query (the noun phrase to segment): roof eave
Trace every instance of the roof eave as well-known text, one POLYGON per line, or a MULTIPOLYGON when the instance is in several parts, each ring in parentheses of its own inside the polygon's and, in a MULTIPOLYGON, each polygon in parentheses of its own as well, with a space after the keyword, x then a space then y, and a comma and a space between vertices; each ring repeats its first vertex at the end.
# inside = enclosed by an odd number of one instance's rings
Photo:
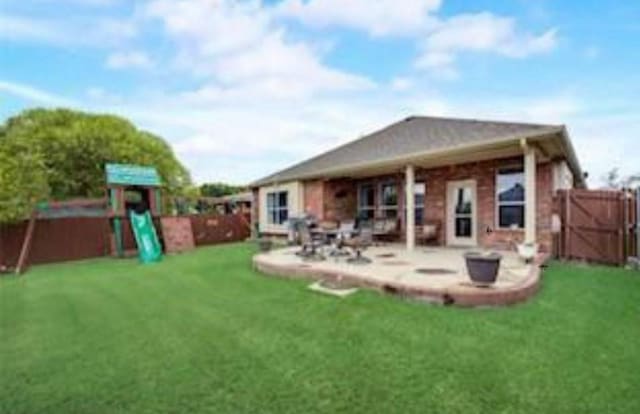
POLYGON ((562 126, 561 134, 563 149, 566 155, 569 166, 574 176, 574 181, 577 187, 581 188, 585 188, 587 187, 584 173, 581 167, 571 140, 568 133, 566 126, 562 126))
MULTIPOLYGON (((435 157, 448 154, 454 152, 475 151, 479 149, 488 148, 497 145, 507 144, 513 142, 518 144, 522 138, 535 138, 545 136, 551 136, 561 132, 564 136, 563 140, 569 144, 564 146, 573 151, 573 149, 567 135, 564 125, 552 126, 533 134, 516 134, 492 140, 434 150, 430 150, 394 158, 385 159, 380 161, 355 164, 349 166, 322 170, 311 173, 287 177, 282 181, 278 179, 278 173, 253 182, 249 186, 253 188, 285 182, 321 178, 330 175, 340 175, 352 172, 356 170, 388 165, 392 165, 402 163, 410 163, 426 157, 435 157)), ((573 152, 573 161, 569 160, 573 170, 576 166, 579 171, 579 165, 573 152)))

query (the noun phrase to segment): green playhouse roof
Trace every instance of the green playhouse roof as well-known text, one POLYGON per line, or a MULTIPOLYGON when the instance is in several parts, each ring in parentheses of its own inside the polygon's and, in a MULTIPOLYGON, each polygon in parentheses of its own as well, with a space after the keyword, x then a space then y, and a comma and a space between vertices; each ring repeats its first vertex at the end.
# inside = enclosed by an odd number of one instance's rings
POLYGON ((136 165, 122 164, 106 164, 106 174, 107 184, 115 185, 161 186, 161 181, 157 171, 154 167, 149 167, 136 165))

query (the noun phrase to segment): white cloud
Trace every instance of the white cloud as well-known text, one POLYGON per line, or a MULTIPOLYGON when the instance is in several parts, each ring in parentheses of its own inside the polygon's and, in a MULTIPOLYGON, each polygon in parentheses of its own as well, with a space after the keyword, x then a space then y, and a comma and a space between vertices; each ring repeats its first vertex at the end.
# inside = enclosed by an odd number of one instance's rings
POLYGON ((121 69, 132 68, 147 69, 154 66, 154 62, 144 52, 138 51, 124 51, 122 52, 113 52, 107 57, 106 64, 107 67, 113 69, 121 69))
POLYGON ((0 91, 8 94, 37 104, 56 105, 62 105, 71 106, 75 104, 75 101, 59 96, 29 85, 19 83, 4 81, 0 81, 0 91))
POLYGON ((555 30, 549 30, 538 37, 527 33, 517 33, 514 19, 507 17, 497 16, 487 12, 482 13, 458 15, 442 22, 426 39, 425 46, 428 50, 443 51, 477 51, 494 52, 511 57, 523 57, 535 53, 545 52, 555 47, 556 42, 555 35, 555 30))
POLYGON ((428 69, 449 66, 453 63, 455 59, 455 55, 452 53, 444 51, 431 51, 423 55, 417 60, 416 65, 419 68, 428 69))
POLYGON ((348 1, 338 0, 311 0, 304 2, 300 0, 286 0, 276 7, 275 13, 279 16, 296 18, 305 24, 314 27, 340 26, 364 31, 374 36, 413 34, 422 30, 430 19, 429 13, 436 11, 440 6, 441 0, 404 0, 400 2, 396 0, 352 0, 348 1))
POLYGON ((189 53, 201 56, 210 56, 233 51, 247 47, 262 39, 269 30, 270 18, 261 6, 259 1, 236 2, 228 0, 152 0, 144 7, 143 14, 148 17, 160 19, 163 23, 167 33, 177 41, 182 49, 186 49, 189 53))
POLYGON ((589 113, 582 114, 566 119, 579 159, 583 167, 589 174, 589 185, 597 187, 603 184, 601 178, 614 167, 619 168, 622 175, 637 174, 640 170, 640 165, 638 161, 638 132, 640 128, 640 118, 637 113, 623 111, 618 114, 609 114, 603 113, 599 114, 589 113))
POLYGON ((555 48, 557 41, 556 29, 549 29, 537 35, 517 30, 515 19, 486 12, 454 15, 446 19, 437 17, 434 13, 438 11, 441 2, 437 0, 414 0, 399 2, 392 0, 375 1, 359 0, 345 2, 341 0, 286 0, 275 7, 275 16, 295 18, 310 27, 321 27, 340 26, 366 32, 374 36, 409 36, 418 40, 421 51, 413 66, 420 70, 427 70, 444 79, 454 79, 458 77, 458 72, 454 66, 456 58, 460 53, 490 53, 512 58, 522 58, 536 54, 547 52, 555 48))
POLYGON ((305 42, 289 40, 285 29, 274 21, 269 11, 259 1, 237 2, 226 0, 171 1, 165 0, 155 0, 148 4, 143 13, 150 18, 160 19, 169 38, 175 42, 177 50, 175 63, 178 68, 192 72, 208 81, 202 89, 191 94, 192 99, 218 100, 230 97, 239 98, 254 92, 260 96, 271 95, 274 99, 298 98, 320 93, 366 89, 375 85, 364 77, 330 68, 322 62, 320 50, 305 42))
POLYGON ((373 83, 365 78, 336 70, 323 65, 309 47, 302 43, 285 42, 282 32, 276 32, 268 35, 254 46, 242 51, 218 60, 214 65, 216 76, 222 83, 234 85, 248 83, 255 83, 261 87, 269 87, 276 95, 286 91, 294 96, 299 96, 308 93, 337 90, 342 91, 364 89, 373 87, 373 83))
POLYGON ((426 36, 422 42, 422 48, 423 52, 416 62, 416 67, 424 69, 438 69, 451 67, 457 55, 464 52, 491 53, 513 58, 523 58, 531 55, 548 52, 555 48, 557 42, 556 29, 550 29, 539 35, 518 31, 514 19, 483 12, 484 13, 458 15, 440 22, 426 36))
MULTIPOLYGON (((586 100, 567 92, 549 96, 540 95, 517 98, 506 96, 494 96, 490 99, 477 98, 458 101, 416 84, 411 93, 399 95, 377 89, 369 94, 299 100, 274 101, 269 96, 242 97, 222 95, 213 100, 201 98, 196 91, 150 95, 146 93, 115 98, 109 91, 99 87, 92 87, 85 92, 92 99, 83 103, 84 109, 119 114, 132 120, 136 125, 165 137, 192 172, 196 181, 221 180, 237 183, 245 183, 367 133, 411 114, 439 116, 460 116, 483 119, 496 119, 567 124, 583 167, 591 174, 591 185, 598 185, 600 177, 614 166, 620 167, 622 174, 630 174, 638 169, 637 160, 632 155, 637 154, 636 133, 640 128, 640 118, 632 111, 594 113, 585 104, 586 100)), ((77 102, 28 85, 0 81, 0 91, 41 104, 79 107, 77 102)))
POLYGON ((40 17, 30 17, 6 14, 0 16, 0 39, 16 42, 27 42, 60 46, 108 47, 119 44, 137 35, 137 28, 134 22, 130 20, 122 20, 110 18, 80 18, 70 17, 64 21, 40 17))
POLYGON ((389 86, 390 86, 391 90, 399 92, 405 91, 410 89, 413 85, 413 84, 412 80, 405 77, 395 77, 397 78, 393 78, 389 86))
MULTIPOLYGON (((611 118, 585 113, 587 102, 567 92, 546 96, 488 96, 459 101, 452 95, 443 95, 434 89, 433 76, 449 79, 458 77, 457 63, 465 53, 482 53, 517 58, 548 52, 556 46, 557 36, 553 29, 533 34, 517 25, 514 19, 489 13, 459 15, 440 20, 435 15, 440 1, 388 1, 288 0, 274 7, 257 0, 234 2, 227 0, 152 0, 138 5, 133 17, 122 19, 91 19, 86 24, 73 19, 64 22, 45 19, 0 16, 0 38, 43 42, 56 45, 83 45, 99 47, 105 52, 107 65, 113 68, 161 66, 172 76, 171 91, 154 77, 139 87, 120 96, 101 84, 85 89, 83 107, 89 110, 119 114, 168 139, 198 181, 217 180, 244 183, 384 126, 410 114, 469 117, 569 124, 583 166, 596 176, 612 166, 612 160, 626 172, 632 168, 633 138, 640 125, 632 116, 611 118), (291 18, 313 27, 346 27, 377 36, 406 36, 421 47, 414 66, 377 83, 361 75, 329 66, 324 58, 341 38, 317 39, 290 32, 291 18), (162 37, 162 53, 149 54, 135 36, 148 31, 162 37), (166 53, 171 57, 169 64, 160 60, 166 53), (613 139, 616 147, 607 153, 613 139)), ((0 81, 0 91, 40 104, 78 106, 75 102, 28 85, 0 81)))
POLYGON ((17 16, 0 15, 0 38, 10 40, 43 41, 45 40, 51 43, 60 43, 67 40, 65 36, 58 32, 54 26, 53 22, 17 16))

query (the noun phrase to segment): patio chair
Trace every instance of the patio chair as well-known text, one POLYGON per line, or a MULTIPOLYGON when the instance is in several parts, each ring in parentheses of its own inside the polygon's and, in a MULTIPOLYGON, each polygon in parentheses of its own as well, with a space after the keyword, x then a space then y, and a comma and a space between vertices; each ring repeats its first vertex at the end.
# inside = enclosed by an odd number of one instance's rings
POLYGON ((379 218, 374 220, 373 225, 373 235, 377 242, 378 241, 385 242, 393 239, 397 239, 399 236, 398 220, 393 218, 379 218))
POLYGON ((296 253, 304 259, 307 260, 325 260, 324 256, 318 251, 323 246, 325 242, 323 237, 318 237, 313 235, 307 222, 303 222, 298 224, 298 229, 302 245, 302 249, 296 253))
POLYGON ((338 228, 338 232, 341 238, 346 239, 347 239, 352 237, 355 230, 355 221, 353 220, 342 220, 344 221, 340 221, 340 224, 338 228))
POLYGON ((351 220, 345 220, 341 221, 336 231, 335 237, 332 241, 332 248, 329 253, 330 256, 337 259, 341 257, 348 256, 351 254, 343 248, 346 247, 345 240, 352 238, 355 231, 355 221, 351 220))
POLYGON ((347 259, 347 262, 353 264, 367 264, 371 263, 371 259, 367 258, 362 255, 362 251, 373 244, 373 230, 369 227, 364 227, 359 230, 358 235, 349 239, 344 240, 344 245, 350 248, 354 251, 354 257, 347 259))
POLYGON ((430 243, 437 242, 439 233, 440 223, 435 221, 430 222, 425 222, 421 229, 416 233, 416 239, 419 244, 426 244, 430 243))

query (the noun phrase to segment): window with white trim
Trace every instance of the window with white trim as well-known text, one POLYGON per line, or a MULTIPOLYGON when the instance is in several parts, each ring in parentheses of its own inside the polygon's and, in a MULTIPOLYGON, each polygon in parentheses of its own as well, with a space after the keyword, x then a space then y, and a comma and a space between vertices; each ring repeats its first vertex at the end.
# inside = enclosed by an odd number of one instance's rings
POLYGON ((415 221, 415 225, 420 226, 424 224, 424 212, 425 204, 426 184, 423 182, 415 182, 414 185, 415 221))
POLYGON ((524 228, 525 216, 525 184, 524 171, 522 166, 515 166, 517 167, 500 168, 497 173, 496 180, 496 196, 497 226, 500 228, 524 228))
POLYGON ((380 216, 384 218, 398 218, 398 189, 396 183, 392 182, 389 182, 380 184, 380 216))
POLYGON ((375 186, 372 184, 360 184, 358 188, 358 217, 362 219, 373 219, 375 214, 375 186))
POLYGON ((285 223, 288 219, 288 191, 278 191, 276 192, 271 192, 267 193, 267 217, 268 223, 272 224, 281 225, 285 223))

